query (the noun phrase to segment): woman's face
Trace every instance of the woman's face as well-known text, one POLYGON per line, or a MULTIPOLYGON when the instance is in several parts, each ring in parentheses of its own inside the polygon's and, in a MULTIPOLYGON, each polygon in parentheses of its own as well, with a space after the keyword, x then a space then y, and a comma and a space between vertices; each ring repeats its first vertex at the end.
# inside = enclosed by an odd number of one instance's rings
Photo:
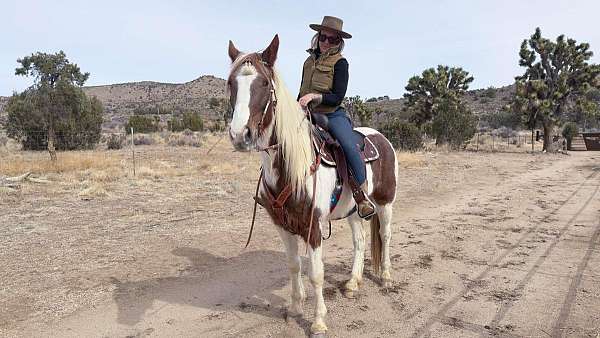
POLYGON ((334 31, 327 29, 322 29, 319 33, 319 46, 321 53, 323 53, 327 52, 330 48, 333 48, 338 47, 341 41, 341 37, 334 31), (333 39, 333 43, 331 42, 333 39), (322 40, 325 39, 324 41, 322 40))

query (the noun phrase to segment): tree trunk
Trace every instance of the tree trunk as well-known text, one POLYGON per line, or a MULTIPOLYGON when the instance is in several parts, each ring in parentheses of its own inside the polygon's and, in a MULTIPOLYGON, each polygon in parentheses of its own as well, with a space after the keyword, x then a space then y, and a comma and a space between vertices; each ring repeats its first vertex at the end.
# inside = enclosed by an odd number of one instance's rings
POLYGON ((52 163, 56 163, 57 159, 55 147, 55 133, 53 128, 54 127, 50 125, 48 131, 48 149, 52 163))
POLYGON ((544 135, 543 150, 547 152, 554 152, 553 141, 553 126, 551 122, 549 121, 544 121, 543 123, 544 135))

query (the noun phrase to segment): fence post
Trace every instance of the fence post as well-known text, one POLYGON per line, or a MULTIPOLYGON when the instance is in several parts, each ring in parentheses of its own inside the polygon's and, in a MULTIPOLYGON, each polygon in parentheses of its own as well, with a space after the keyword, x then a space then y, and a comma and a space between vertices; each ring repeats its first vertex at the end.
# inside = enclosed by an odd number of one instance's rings
POLYGON ((492 152, 494 151, 495 141, 495 136, 496 135, 492 134, 492 152))
POLYGON ((476 147, 476 151, 478 151, 479 145, 479 133, 480 135, 479 131, 477 134, 476 147))
POLYGON ((132 151, 133 167, 133 174, 135 178, 136 172, 135 163, 135 159, 134 142, 134 132, 133 127, 130 128, 131 132, 131 147, 132 151))

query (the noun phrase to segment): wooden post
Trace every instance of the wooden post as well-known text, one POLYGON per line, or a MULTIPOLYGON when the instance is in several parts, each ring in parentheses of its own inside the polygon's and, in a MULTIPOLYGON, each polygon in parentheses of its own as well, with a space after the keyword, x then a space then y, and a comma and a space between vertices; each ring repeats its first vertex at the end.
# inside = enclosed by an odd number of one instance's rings
POLYGON ((479 147, 479 134, 480 134, 478 131, 477 136, 476 147, 476 151, 478 151, 479 147))
POLYGON ((532 152, 534 152, 534 129, 532 126, 531 135, 531 140, 532 148, 532 152))
POLYGON ((136 172, 135 163, 135 159, 134 142, 134 131, 132 126, 131 129, 131 147, 132 151, 133 167, 133 174, 135 178, 136 172))
POLYGON ((492 134, 492 152, 494 151, 495 141, 495 136, 496 135, 492 134))

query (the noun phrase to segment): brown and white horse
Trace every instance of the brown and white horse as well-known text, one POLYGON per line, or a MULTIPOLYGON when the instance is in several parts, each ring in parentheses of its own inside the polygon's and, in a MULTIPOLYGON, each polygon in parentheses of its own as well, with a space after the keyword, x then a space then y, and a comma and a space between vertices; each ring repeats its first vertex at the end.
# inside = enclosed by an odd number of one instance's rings
MULTIPOLYGON (((302 283, 298 237, 307 242, 310 262, 309 277, 314 289, 316 302, 315 317, 310 331, 314 333, 324 333, 327 329, 324 318, 327 312, 323 297, 324 273, 321 240, 322 226, 330 220, 341 219, 347 216, 352 232, 354 248, 354 258, 351 276, 345 285, 346 293, 350 295, 357 290, 362 281, 365 243, 365 235, 361 220, 355 211, 349 216, 355 205, 349 186, 345 182, 338 205, 330 212, 331 197, 336 185, 336 168, 322 166, 314 175, 310 168, 315 156, 310 137, 310 123, 302 109, 287 89, 273 65, 277 57, 279 40, 277 34, 268 47, 260 53, 241 53, 230 40, 228 51, 232 64, 227 83, 233 114, 229 129, 230 139, 236 149, 260 149, 264 182, 260 185, 259 198, 265 199, 279 195, 282 190, 291 190, 291 194, 285 203, 286 218, 282 219, 268 202, 265 207, 271 216, 286 248, 292 287, 290 314, 301 314, 305 293, 302 283), (313 192, 313 181, 316 177, 317 181, 314 208, 314 218, 310 217, 313 192)), ((383 287, 391 285, 391 266, 389 254, 391 231, 392 205, 395 199, 397 175, 397 162, 395 152, 390 142, 381 134, 371 128, 359 128, 377 146, 380 156, 378 160, 367 164, 367 178, 369 182, 369 196, 376 206, 376 214, 371 220, 371 246, 373 269, 381 276, 383 287)))

